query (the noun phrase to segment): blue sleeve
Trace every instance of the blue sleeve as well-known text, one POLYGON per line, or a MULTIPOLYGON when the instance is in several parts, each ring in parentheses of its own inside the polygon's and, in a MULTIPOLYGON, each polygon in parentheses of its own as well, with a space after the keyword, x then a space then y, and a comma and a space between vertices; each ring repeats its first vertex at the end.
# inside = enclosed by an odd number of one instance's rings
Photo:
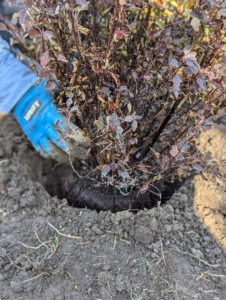
POLYGON ((7 42, 3 40, 0 35, 0 111, 3 115, 8 114, 17 103, 20 99, 39 79, 33 72, 22 63, 18 60, 15 57, 10 51, 10 47, 7 42))

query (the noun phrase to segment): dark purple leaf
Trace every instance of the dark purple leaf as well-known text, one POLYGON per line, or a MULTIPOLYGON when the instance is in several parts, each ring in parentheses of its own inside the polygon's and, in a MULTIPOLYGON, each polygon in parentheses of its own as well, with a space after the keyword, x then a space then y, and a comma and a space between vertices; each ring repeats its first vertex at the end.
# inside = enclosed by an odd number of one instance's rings
POLYGON ((201 172, 203 170, 202 166, 196 163, 195 162, 192 166, 194 170, 201 172))
POLYGON ((132 144, 137 144, 138 140, 137 138, 133 138, 129 140, 129 144, 134 145, 132 144))
POLYGON ((177 160, 185 158, 184 157, 184 156, 182 152, 180 152, 177 156, 176 158, 177 160))
POLYGON ((109 165, 104 165, 104 166, 101 173, 103 176, 107 176, 107 175, 111 169, 109 165))
POLYGON ((183 164, 182 164, 178 167, 181 167, 179 168, 185 170, 189 169, 188 166, 187 166, 183 164))
POLYGON ((216 64, 214 64, 213 67, 215 69, 220 69, 222 66, 222 64, 218 63, 216 64))
POLYGON ((206 81, 203 79, 199 77, 197 80, 197 84, 200 85, 198 86, 204 90, 206 90, 207 86, 206 85, 206 81))
POLYGON ((31 8, 33 3, 33 1, 31 0, 24 0, 24 3, 26 7, 31 8))
POLYGON ((190 15, 193 17, 194 17, 201 20, 202 18, 203 20, 203 14, 201 12, 194 10, 193 10, 190 15))
POLYGON ((44 10, 47 14, 51 15, 54 15, 54 11, 53 8, 49 7, 45 8, 43 8, 43 12, 44 10))
POLYGON ((111 169, 113 172, 117 170, 118 166, 118 164, 113 162, 113 163, 110 164, 111 169))
POLYGON ((103 93, 107 95, 111 94, 110 93, 110 91, 109 87, 103 87, 102 90, 103 93))
POLYGON ((137 124, 138 124, 136 120, 133 120, 132 125, 132 129, 134 132, 137 128, 137 124))
POLYGON ((146 80, 150 80, 154 77, 153 76, 152 74, 147 74, 149 75, 145 75, 142 77, 146 80))
POLYGON ((180 142, 178 145, 179 148, 183 151, 185 151, 189 149, 190 148, 190 144, 188 140, 187 142, 186 139, 184 139, 181 141, 180 142))
POLYGON ((7 28, 5 24, 1 23, 0 24, 0 31, 2 31, 3 29, 3 31, 7 30, 7 28))
POLYGON ((193 73, 190 67, 184 67, 183 69, 183 73, 184 72, 188 75, 192 75, 193 73))
POLYGON ((208 162, 212 160, 211 152, 209 151, 208 151, 205 156, 204 159, 205 162, 208 162))
POLYGON ((201 128, 205 131, 206 131, 211 129, 211 126, 207 125, 202 125, 201 128))
POLYGON ((46 52, 42 53, 40 60, 41 67, 42 66, 46 66, 49 61, 49 54, 47 50, 46 52))
POLYGON ((217 6, 217 4, 215 0, 206 0, 206 5, 207 3, 208 8, 213 8, 217 6))
POLYGON ((133 73, 131 73, 134 80, 136 81, 138 77, 138 73, 134 71, 131 72, 133 73))
POLYGON ((223 87, 220 81, 218 80, 213 80, 212 82, 217 88, 222 89, 223 87))
POLYGON ((128 172, 124 171, 125 172, 118 170, 118 174, 125 179, 129 178, 130 177, 128 172))
POLYGON ((78 106, 76 105, 77 106, 73 106, 70 111, 71 112, 77 111, 78 110, 78 106))
POLYGON ((10 7, 17 6, 19 2, 19 0, 8 0, 8 3, 10 7))
POLYGON ((23 9, 18 12, 19 19, 19 23, 22 24, 24 23, 26 19, 27 13, 26 9, 23 9))
POLYGON ((81 6, 82 8, 86 8, 90 2, 88 2, 85 0, 76 0, 77 4, 81 6))
POLYGON ((57 56, 57 60, 59 61, 66 62, 67 64, 68 60, 64 57, 66 56, 64 56, 60 54, 60 55, 57 56))
POLYGON ((183 50, 183 51, 186 56, 189 52, 190 54, 190 45, 186 45, 183 50))
POLYGON ((115 127, 118 123, 118 117, 116 113, 113 113, 110 117, 110 125, 111 127, 115 127))
POLYGON ((153 53, 148 50, 145 50, 145 56, 147 60, 148 61, 154 60, 153 59, 153 53))
POLYGON ((175 68, 179 67, 179 64, 177 60, 173 58, 171 59, 170 59, 169 63, 171 67, 177 67, 175 68))
POLYGON ((199 109, 198 111, 199 115, 203 115, 205 112, 205 110, 203 109, 199 109))
POLYGON ((198 92, 197 86, 195 84, 191 84, 190 89, 191 92, 195 94, 199 93, 198 92))
POLYGON ((73 103, 72 99, 70 97, 66 102, 67 107, 70 107, 73 103))
POLYGON ((53 33, 52 31, 45 31, 43 34, 43 38, 46 40, 48 40, 52 37, 53 33))
POLYGON ((126 116, 124 120, 126 122, 132 122, 133 121, 133 117, 131 116, 126 116))
POLYGON ((226 55, 224 53, 222 56, 222 62, 225 66, 226 64, 226 55))
POLYGON ((219 72, 219 76, 226 77, 226 69, 220 69, 219 72))
POLYGON ((137 115, 133 115, 134 120, 141 120, 142 118, 142 117, 137 115))
POLYGON ((186 63, 188 67, 189 66, 193 74, 196 74, 199 70, 200 68, 198 64, 195 59, 191 58, 187 58, 189 59, 186 59, 186 63))
POLYGON ((137 21, 136 21, 132 22, 132 23, 128 25, 131 30, 136 28, 137 24, 137 21))
POLYGON ((116 126, 115 131, 116 133, 121 134, 122 134, 123 130, 124 129, 120 126, 116 126))
POLYGON ((191 52, 189 51, 188 53, 184 55, 183 60, 185 61, 189 59, 193 61, 196 61, 196 57, 197 53, 193 51, 191 52))
POLYGON ((119 166, 120 165, 123 169, 124 167, 124 161, 122 160, 120 160, 117 162, 119 166))
POLYGON ((222 16, 226 16, 226 9, 225 8, 220 10, 219 9, 218 14, 222 16))
POLYGON ((180 84, 182 83, 182 79, 180 75, 176 74, 173 78, 173 92, 176 97, 180 96, 179 95, 180 89, 180 84))

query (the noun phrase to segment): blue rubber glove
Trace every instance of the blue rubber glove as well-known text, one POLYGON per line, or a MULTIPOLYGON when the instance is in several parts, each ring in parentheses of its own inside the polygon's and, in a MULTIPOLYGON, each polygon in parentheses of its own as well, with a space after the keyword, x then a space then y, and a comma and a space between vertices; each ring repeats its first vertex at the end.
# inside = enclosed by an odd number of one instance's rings
POLYGON ((52 99, 50 95, 46 92, 45 81, 43 81, 37 85, 30 88, 22 97, 16 105, 13 110, 14 115, 21 126, 23 130, 35 148, 42 156, 56 158, 56 155, 53 150, 53 147, 51 147, 51 142, 64 151, 68 153, 68 149, 65 143, 59 141, 59 135, 55 129, 54 129, 53 125, 57 123, 57 127, 63 131, 65 126, 62 119, 61 115, 57 111, 56 106, 52 106, 52 99))

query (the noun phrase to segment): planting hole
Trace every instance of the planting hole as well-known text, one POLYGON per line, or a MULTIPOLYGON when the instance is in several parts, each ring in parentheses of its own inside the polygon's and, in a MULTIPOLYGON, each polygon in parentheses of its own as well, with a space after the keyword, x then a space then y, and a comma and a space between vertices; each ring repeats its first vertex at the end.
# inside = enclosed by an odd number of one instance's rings
POLYGON ((141 194, 135 189, 127 195, 121 194, 119 190, 111 186, 106 186, 97 181, 95 178, 89 179, 84 177, 87 171, 87 167, 81 162, 76 162, 74 165, 74 169, 83 176, 80 179, 77 174, 73 171, 72 167, 66 164, 54 164, 54 162, 49 160, 44 160, 43 176, 42 176, 45 188, 51 196, 57 196, 61 199, 66 198, 70 206, 81 208, 87 208, 98 211, 109 211, 114 212, 126 210, 137 211, 145 208, 150 209, 163 204, 169 200, 173 194, 183 183, 179 182, 172 183, 166 182, 161 201, 158 196, 148 192, 141 194))

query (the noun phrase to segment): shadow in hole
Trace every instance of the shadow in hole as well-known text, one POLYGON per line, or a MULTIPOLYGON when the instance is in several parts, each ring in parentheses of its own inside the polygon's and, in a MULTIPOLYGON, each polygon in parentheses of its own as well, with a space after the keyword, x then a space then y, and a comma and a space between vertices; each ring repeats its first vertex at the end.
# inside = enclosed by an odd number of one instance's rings
MULTIPOLYGON (((114 212, 128 210, 136 212, 137 211, 145 208, 150 209, 159 205, 160 198, 152 193, 139 194, 137 190, 132 191, 129 195, 125 196, 121 194, 117 189, 111 186, 107 187, 101 185, 96 182, 86 178, 80 178, 73 172, 72 168, 66 165, 60 165, 53 167, 50 160, 49 164, 45 164, 46 168, 44 172, 43 177, 46 189, 51 196, 57 196, 61 199, 66 198, 70 206, 81 208, 87 208, 98 211, 108 211, 114 212)), ((167 202, 177 189, 178 190, 183 184, 183 182, 177 181, 173 183, 166 182, 165 184, 166 188, 162 194, 161 205, 167 202)), ((81 169, 81 165, 76 168, 77 170, 81 169)))

